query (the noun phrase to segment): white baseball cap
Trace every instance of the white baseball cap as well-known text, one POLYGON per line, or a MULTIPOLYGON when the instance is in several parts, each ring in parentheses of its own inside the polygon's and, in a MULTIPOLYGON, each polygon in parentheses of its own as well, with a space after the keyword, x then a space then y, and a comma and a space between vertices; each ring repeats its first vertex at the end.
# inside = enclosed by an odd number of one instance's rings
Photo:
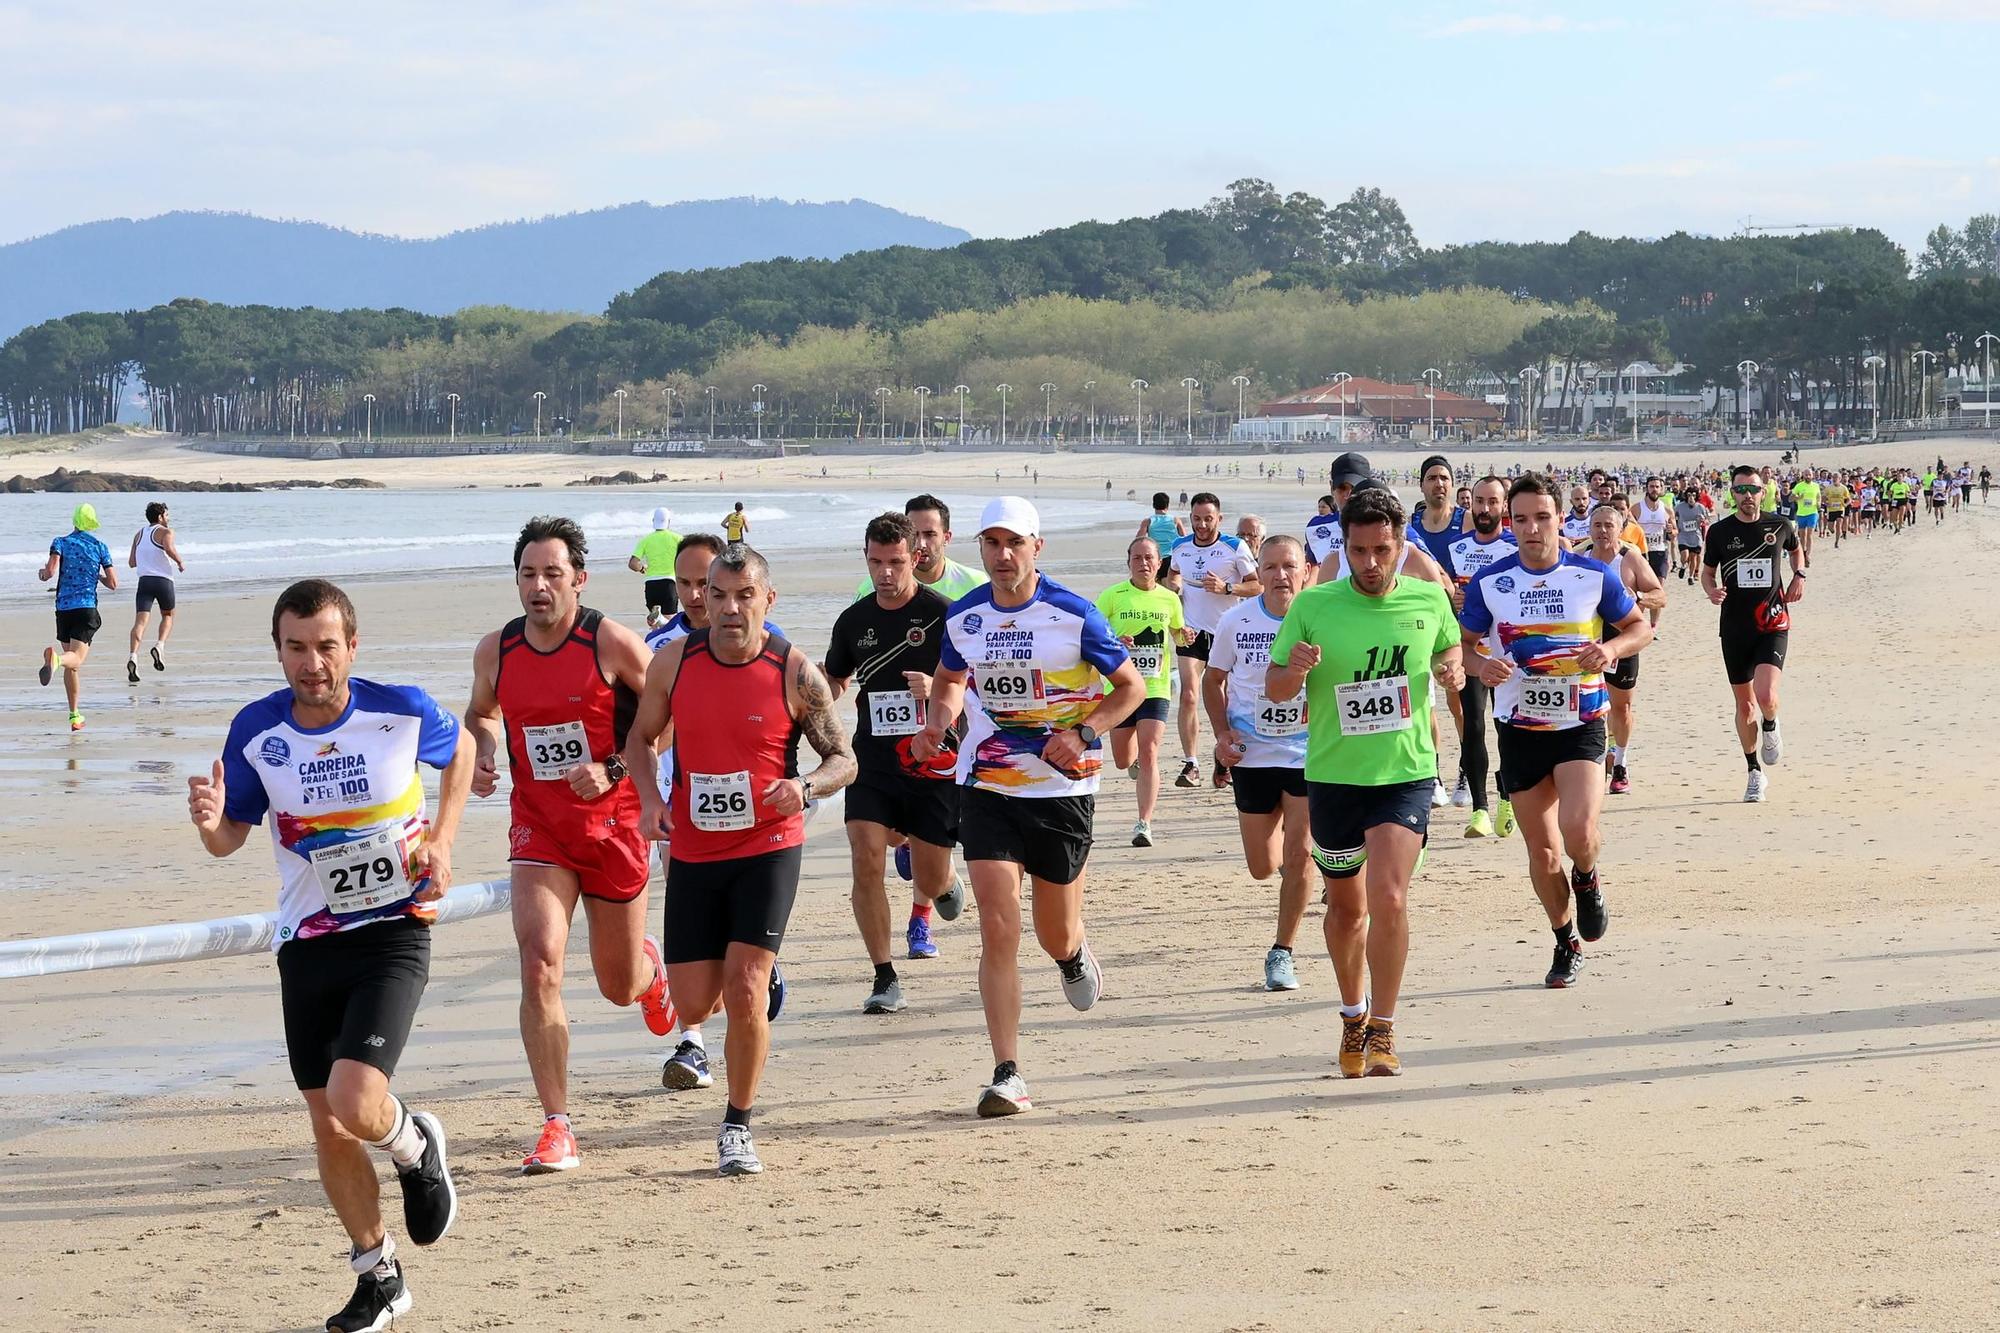
POLYGON ((652 513, 652 524, 655 530, 665 529, 669 521, 669 511, 664 507, 658 507, 652 513))
POLYGON ((1024 537, 1035 537, 1039 535, 1039 516, 1033 504, 1025 498, 1014 496, 1002 496, 989 501, 983 509, 978 530, 982 533, 992 528, 1000 528, 1024 537))

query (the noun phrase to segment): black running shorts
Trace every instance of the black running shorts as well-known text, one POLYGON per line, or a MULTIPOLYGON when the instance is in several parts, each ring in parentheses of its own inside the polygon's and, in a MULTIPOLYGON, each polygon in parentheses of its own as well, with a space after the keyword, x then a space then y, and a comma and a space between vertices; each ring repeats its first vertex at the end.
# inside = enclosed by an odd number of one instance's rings
POLYGON ((169 577, 154 575, 140 576, 136 591, 136 610, 141 613, 151 612, 156 606, 164 614, 172 614, 176 608, 175 582, 169 577))
POLYGON ((663 919, 663 960, 669 964, 723 960, 732 942, 779 952, 798 890, 803 848, 795 846, 752 856, 694 863, 670 856, 665 879, 663 919))
POLYGON ((935 846, 950 847, 956 843, 961 788, 951 781, 917 778, 898 772, 863 773, 845 792, 845 820, 877 823, 909 837, 935 846))
POLYGON ((91 644, 102 623, 100 612, 95 607, 88 607, 56 612, 56 637, 59 642, 91 644))
POLYGON ((1168 720, 1169 708, 1169 698, 1163 697, 1148 697, 1125 719, 1117 724, 1115 730, 1135 729, 1140 721, 1156 721, 1164 723, 1168 720))
POLYGON ((1507 723, 1497 723, 1500 789, 1514 799, 1553 775, 1559 765, 1571 762, 1602 764, 1606 747, 1606 726, 1602 717, 1579 727, 1548 731, 1523 728, 1507 723))
POLYGON ((677 586, 674 577, 648 578, 644 586, 644 598, 648 608, 657 608, 664 614, 671 614, 678 610, 677 586))
POLYGON ((1414 831, 1426 842, 1435 780, 1429 778, 1408 783, 1373 786, 1309 782, 1308 792, 1312 858, 1327 878, 1347 880, 1359 873, 1366 860, 1366 831, 1390 823, 1414 831))
POLYGON ((1265 816, 1278 811, 1285 796, 1304 798, 1309 794, 1302 767, 1254 767, 1239 765, 1226 770, 1232 775, 1231 788, 1239 814, 1265 816))
POLYGON ((1756 666, 1767 665, 1783 669, 1788 645, 1788 632, 1767 633, 1751 628, 1731 628, 1724 625, 1720 640, 1727 679, 1731 685, 1745 685, 1752 682, 1756 666))
POLYGON ((969 785, 962 790, 958 836, 967 862, 987 860, 1016 863, 1034 878, 1055 884, 1070 884, 1080 878, 1093 839, 1094 795, 1040 797, 1006 796, 969 785))
POLYGON ((1213 643, 1213 634, 1207 631, 1196 631, 1190 643, 1176 647, 1176 656, 1196 659, 1207 663, 1213 643))
POLYGON ((1636 654, 1631 657, 1620 659, 1614 669, 1605 673, 1607 685, 1618 690, 1629 691, 1635 688, 1638 682, 1640 670, 1640 658, 1636 654))
POLYGON ((1665 548, 1655 550, 1649 549, 1646 553, 1646 559, 1656 576, 1664 579, 1668 572, 1669 553, 1665 548))
POLYGON ((335 1060, 355 1060, 392 1076, 404 1048, 427 981, 431 949, 430 927, 406 915, 332 934, 286 941, 277 953, 287 1054, 296 1086, 303 1091, 325 1089, 335 1060))

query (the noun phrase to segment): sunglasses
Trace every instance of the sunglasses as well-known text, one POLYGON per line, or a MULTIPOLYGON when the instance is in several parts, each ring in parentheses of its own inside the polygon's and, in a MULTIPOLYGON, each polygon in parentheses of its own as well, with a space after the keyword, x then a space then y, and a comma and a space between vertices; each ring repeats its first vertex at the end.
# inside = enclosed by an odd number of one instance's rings
POLYGON ((1765 488, 1760 485, 1733 485, 1731 489, 1733 494, 1746 495, 1761 494, 1765 488))

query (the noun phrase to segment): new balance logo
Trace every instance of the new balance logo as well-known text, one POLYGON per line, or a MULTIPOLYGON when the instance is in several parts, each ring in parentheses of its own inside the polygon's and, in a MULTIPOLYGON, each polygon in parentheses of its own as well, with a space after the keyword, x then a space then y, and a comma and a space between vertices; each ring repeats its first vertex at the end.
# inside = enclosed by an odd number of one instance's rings
POLYGON ((371 1035, 364 1039, 366 1044, 375 1048, 380 1048, 386 1046, 386 1039, 379 1035, 371 1035))

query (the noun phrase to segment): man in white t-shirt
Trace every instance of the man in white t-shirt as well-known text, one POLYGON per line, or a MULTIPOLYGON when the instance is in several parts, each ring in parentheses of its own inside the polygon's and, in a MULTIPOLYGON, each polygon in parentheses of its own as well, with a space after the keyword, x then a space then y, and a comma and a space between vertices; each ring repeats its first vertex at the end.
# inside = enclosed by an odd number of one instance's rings
MULTIPOLYGON (((1175 785, 1186 789, 1198 785, 1198 714, 1201 707, 1201 676, 1220 617, 1242 599, 1260 592, 1254 554, 1242 539, 1221 533, 1222 511, 1217 495, 1204 491, 1192 496, 1189 512, 1190 534, 1176 540, 1168 557, 1173 587, 1182 597, 1184 622, 1193 637, 1190 643, 1177 648, 1179 697, 1177 721, 1184 761, 1175 785)), ((1229 771, 1218 759, 1213 768, 1213 782, 1217 788, 1229 786, 1229 771)))

